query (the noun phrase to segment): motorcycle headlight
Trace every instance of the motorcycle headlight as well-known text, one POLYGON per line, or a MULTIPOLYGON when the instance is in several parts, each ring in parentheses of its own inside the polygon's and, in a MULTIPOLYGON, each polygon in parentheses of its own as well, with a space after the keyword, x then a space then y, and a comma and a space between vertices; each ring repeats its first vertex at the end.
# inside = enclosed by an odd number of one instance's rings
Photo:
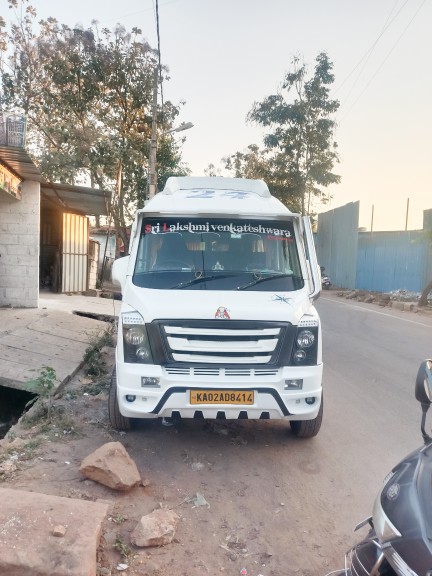
MULTIPOLYGON (((385 513, 381 503, 381 494, 378 494, 373 507, 373 516, 372 514, 374 528, 379 539, 382 543, 401 537, 401 534, 389 519, 385 513)), ((399 484, 396 483, 389 488, 395 491, 399 490, 399 484)))
POLYGON ((123 335, 124 357, 125 362, 134 363, 140 363, 153 364, 153 359, 150 344, 145 323, 141 315, 137 312, 127 312, 122 314, 122 329, 123 335))

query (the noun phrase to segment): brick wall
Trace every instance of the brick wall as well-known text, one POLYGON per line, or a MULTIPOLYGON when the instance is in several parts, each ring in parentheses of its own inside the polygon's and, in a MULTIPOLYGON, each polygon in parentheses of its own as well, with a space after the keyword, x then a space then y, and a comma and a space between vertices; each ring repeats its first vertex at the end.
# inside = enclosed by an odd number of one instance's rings
POLYGON ((19 201, 0 191, 0 306, 9 306, 21 308, 37 308, 39 295, 39 270, 40 186, 38 182, 26 181, 22 183, 22 199, 19 201))

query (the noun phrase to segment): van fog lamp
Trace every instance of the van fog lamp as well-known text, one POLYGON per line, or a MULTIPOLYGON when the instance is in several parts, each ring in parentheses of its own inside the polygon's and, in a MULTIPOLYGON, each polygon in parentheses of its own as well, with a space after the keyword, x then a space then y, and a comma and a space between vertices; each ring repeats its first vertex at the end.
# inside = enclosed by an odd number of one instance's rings
POLYGON ((148 347, 144 347, 142 346, 136 349, 136 357, 142 361, 149 361, 151 358, 151 353, 148 347))
POLYGON ((294 352, 293 358, 296 363, 302 363, 306 358, 306 353, 304 350, 300 349, 294 352))
POLYGON ((141 387, 147 387, 160 388, 160 379, 157 377, 147 377, 143 376, 145 377, 141 377, 141 387))
POLYGON ((124 336, 127 343, 131 345, 138 346, 144 342, 146 336, 144 330, 143 326, 134 326, 126 331, 124 336))
POLYGON ((136 400, 136 396, 134 395, 126 395, 125 398, 127 402, 131 403, 135 401, 136 400))
POLYGON ((301 390, 303 386, 303 379, 287 379, 289 380, 285 380, 284 389, 287 390, 301 390))

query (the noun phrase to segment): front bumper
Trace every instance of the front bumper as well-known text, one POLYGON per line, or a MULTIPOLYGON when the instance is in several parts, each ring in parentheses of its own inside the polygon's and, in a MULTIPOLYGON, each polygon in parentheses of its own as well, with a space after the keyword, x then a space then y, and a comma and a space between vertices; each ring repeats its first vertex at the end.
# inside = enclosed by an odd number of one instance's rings
POLYGON ((206 375, 206 368, 197 369, 186 367, 180 371, 171 371, 158 365, 131 364, 117 361, 117 392, 120 413, 125 417, 140 418, 171 417, 174 413, 184 418, 202 417, 208 419, 213 419, 222 415, 227 419, 247 418, 252 419, 263 419, 310 420, 315 418, 319 411, 322 395, 322 365, 301 367, 282 367, 272 370, 255 367, 240 370, 237 376, 232 369, 212 368, 206 375), (253 405, 235 404, 191 404, 190 393, 193 389, 212 391, 217 390, 228 391, 254 391, 254 401, 253 405), (285 388, 290 380, 302 380, 302 388, 294 390, 285 388), (146 385, 145 381, 150 381, 153 385, 146 385))

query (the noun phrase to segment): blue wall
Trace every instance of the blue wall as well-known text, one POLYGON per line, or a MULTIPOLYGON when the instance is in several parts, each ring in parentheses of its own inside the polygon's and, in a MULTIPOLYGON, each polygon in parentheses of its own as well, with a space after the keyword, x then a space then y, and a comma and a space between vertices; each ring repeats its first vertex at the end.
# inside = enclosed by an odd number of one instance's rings
POLYGON ((409 231, 405 232, 359 232, 358 237, 357 270, 355 288, 381 292, 387 292, 398 289, 420 292, 427 282, 425 278, 426 266, 428 255, 428 244, 425 240, 423 231, 409 231))
POLYGON ((351 289, 360 289, 381 292, 388 292, 396 290, 405 290, 420 292, 432 278, 432 210, 424 210, 424 229, 413 231, 377 232, 358 232, 358 203, 352 203, 318 215, 318 232, 316 236, 316 244, 319 263, 324 266, 334 286, 351 289))

